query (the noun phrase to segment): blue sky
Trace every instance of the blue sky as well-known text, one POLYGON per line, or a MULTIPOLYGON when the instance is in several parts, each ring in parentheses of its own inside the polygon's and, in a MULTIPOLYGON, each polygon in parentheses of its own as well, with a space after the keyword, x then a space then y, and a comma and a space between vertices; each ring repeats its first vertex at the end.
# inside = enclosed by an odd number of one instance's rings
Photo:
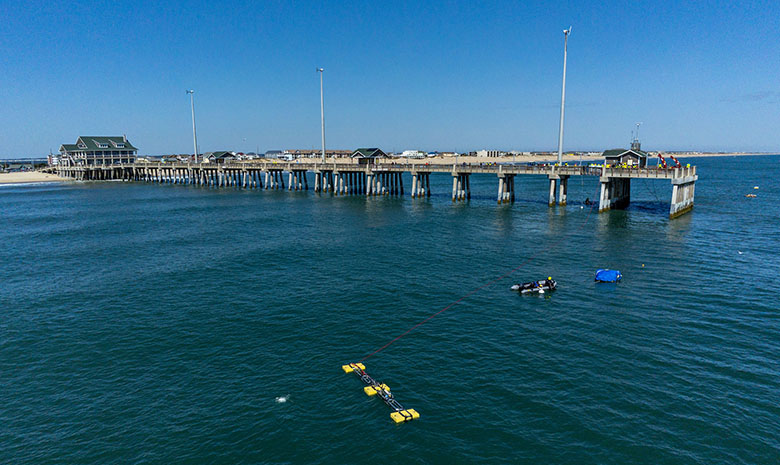
POLYGON ((519 2, 198 2, 7 2, 0 3, 0 102, 0 157, 42 155, 82 135, 125 134, 145 154, 192 152, 188 88, 195 89, 199 144, 202 151, 225 149, 243 151, 320 147, 318 67, 324 66, 327 144, 329 148, 380 147, 390 152, 410 149, 466 151, 476 149, 554 150, 557 146, 564 27, 574 26, 569 42, 565 149, 600 149, 628 145, 634 122, 641 121, 643 147, 652 150, 690 149, 780 151, 780 43, 777 31, 780 2, 627 2, 623 1, 519 2))

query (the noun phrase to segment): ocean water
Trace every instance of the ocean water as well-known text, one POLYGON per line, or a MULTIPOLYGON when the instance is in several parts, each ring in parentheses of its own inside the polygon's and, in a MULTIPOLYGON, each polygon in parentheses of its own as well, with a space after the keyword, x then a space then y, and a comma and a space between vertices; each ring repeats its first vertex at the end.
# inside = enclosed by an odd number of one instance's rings
POLYGON ((780 216, 780 156, 692 159, 699 169, 694 212, 669 221, 669 181, 633 182, 631 208, 599 215, 581 201, 597 198, 596 179, 571 179, 568 207, 547 208, 545 178, 517 179, 518 201, 513 205, 495 205, 496 178, 473 176, 471 202, 452 204, 450 176, 432 176, 432 199, 318 196, 310 192, 279 192, 114 182, 0 186, 0 463, 347 463, 370 462, 439 463, 623 463, 767 464, 780 462, 780 271, 778 223, 780 216), (342 373, 340 365, 360 359, 479 286, 483 287, 365 361, 369 374, 390 386, 399 402, 421 413, 421 419, 396 426, 383 403, 364 394, 358 377, 342 373), (508 290, 513 283, 551 276, 558 280, 559 290, 544 297, 521 296, 508 290), (594 271, 602 266, 622 270, 624 281, 613 286, 593 283, 594 271))

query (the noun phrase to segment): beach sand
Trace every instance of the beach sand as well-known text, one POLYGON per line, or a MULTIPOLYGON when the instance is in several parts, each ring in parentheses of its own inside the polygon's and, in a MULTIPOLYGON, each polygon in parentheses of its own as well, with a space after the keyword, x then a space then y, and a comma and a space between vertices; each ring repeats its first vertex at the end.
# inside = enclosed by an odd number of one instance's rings
POLYGON ((36 171, 25 171, 27 172, 22 172, 0 173, 0 184, 38 183, 43 182, 62 182, 69 181, 69 179, 60 177, 56 175, 44 173, 36 171))

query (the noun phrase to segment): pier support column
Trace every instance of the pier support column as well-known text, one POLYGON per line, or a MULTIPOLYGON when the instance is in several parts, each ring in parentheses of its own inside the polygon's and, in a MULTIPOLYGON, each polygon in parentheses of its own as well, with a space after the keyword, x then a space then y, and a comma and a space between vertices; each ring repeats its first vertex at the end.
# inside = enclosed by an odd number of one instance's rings
POLYGON ((458 181, 459 175, 453 171, 452 176, 453 180, 452 195, 452 201, 454 202, 459 198, 458 181))
POLYGON ((694 205, 695 183, 698 178, 695 167, 679 168, 675 173, 676 177, 672 179, 672 193, 669 218, 674 219, 692 210, 694 205))
POLYGON ((568 181, 569 177, 570 176, 562 175, 560 177, 558 195, 558 205, 565 206, 567 203, 568 181))
POLYGON ((413 172, 411 174, 411 194, 412 198, 416 198, 417 194, 416 190, 417 188, 417 174, 413 172))
POLYGON ((620 178, 600 177, 601 185, 599 203, 599 213, 613 209, 624 209, 630 204, 630 178, 620 178))
POLYGON ((503 174, 499 173, 498 178, 498 186, 497 203, 500 204, 502 203, 504 199, 505 181, 505 177, 503 174))
POLYGON ((515 203, 515 174, 506 174, 504 184, 504 195, 503 199, 504 203, 515 203))
POLYGON ((556 183, 560 178, 556 175, 549 175, 549 189, 548 206, 554 206, 556 202, 556 183))

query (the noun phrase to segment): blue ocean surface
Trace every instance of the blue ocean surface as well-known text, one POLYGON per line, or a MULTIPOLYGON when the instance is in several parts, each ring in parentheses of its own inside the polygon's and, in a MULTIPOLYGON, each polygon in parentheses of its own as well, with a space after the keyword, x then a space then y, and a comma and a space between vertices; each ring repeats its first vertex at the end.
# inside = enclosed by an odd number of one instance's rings
POLYGON ((669 181, 633 181, 629 209, 599 214, 583 200, 598 198, 597 178, 570 179, 568 207, 548 208, 545 177, 517 177, 517 203, 496 205, 497 178, 474 174, 471 202, 452 203, 450 175, 433 175, 431 199, 318 195, 311 192, 266 191, 122 182, 84 182, 0 187, 0 463, 29 464, 182 463, 593 463, 770 464, 780 462, 780 233, 780 156, 681 159, 699 166, 694 211, 669 221, 669 181), (364 395, 360 379, 341 370, 341 365, 364 358, 410 328, 463 297, 460 301, 364 361, 369 374, 388 385, 400 403, 421 413, 421 419, 397 426, 381 400, 364 395), (558 281, 558 291, 540 296, 519 296, 510 285, 549 277, 558 281), (624 277, 619 284, 593 282, 598 268, 619 269, 624 277))

